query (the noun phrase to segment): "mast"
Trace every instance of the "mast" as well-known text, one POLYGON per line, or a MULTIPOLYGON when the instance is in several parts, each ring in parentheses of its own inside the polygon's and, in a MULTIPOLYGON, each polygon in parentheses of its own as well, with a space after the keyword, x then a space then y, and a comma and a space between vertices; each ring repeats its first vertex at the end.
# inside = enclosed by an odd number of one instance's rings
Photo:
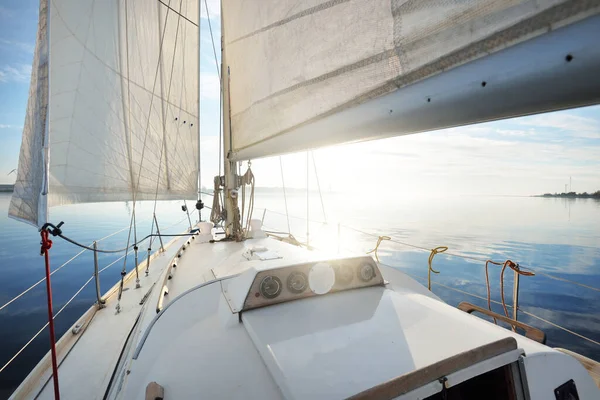
POLYGON ((237 208, 237 189, 234 163, 229 158, 232 148, 232 140, 230 122, 230 97, 229 88, 230 72, 226 61, 224 20, 223 15, 224 11, 222 1, 221 3, 221 76, 223 92, 222 100, 223 104, 223 125, 224 179, 224 198, 226 214, 225 227, 226 236, 230 237, 235 235, 234 228, 235 212, 237 208))
POLYGON ((200 124, 201 96, 200 92, 201 88, 201 27, 202 1, 198 0, 198 49, 197 62, 198 86, 197 101, 198 107, 197 112, 198 118, 197 123, 198 133, 197 141, 198 139, 197 147, 198 155, 197 182, 197 199, 196 208, 198 211, 198 222, 201 222, 201 155, 200 130, 201 132, 200 124))
MULTIPOLYGON (((42 189, 38 199, 38 213, 37 224, 39 228, 48 222, 48 204, 49 182, 50 156, 49 142, 50 128, 50 80, 50 41, 51 1, 46 1, 46 42, 46 48, 45 69, 47 82, 46 91, 46 96, 48 99, 46 105, 46 117, 44 123, 44 132, 42 148, 43 172, 42 189)), ((17 173, 17 182, 19 177, 17 173)), ((19 170, 22 168, 19 165, 19 170)))

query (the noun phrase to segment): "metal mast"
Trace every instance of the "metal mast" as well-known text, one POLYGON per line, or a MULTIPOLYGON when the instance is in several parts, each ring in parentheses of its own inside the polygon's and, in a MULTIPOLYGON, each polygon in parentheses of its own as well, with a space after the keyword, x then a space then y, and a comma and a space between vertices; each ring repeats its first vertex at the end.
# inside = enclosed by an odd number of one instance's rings
POLYGON ((197 139, 198 163, 197 174, 198 172, 197 181, 197 197, 196 208, 198 211, 198 222, 201 222, 201 211, 204 206, 201 200, 201 139, 200 135, 201 131, 200 125, 201 99, 201 24, 202 4, 202 0, 198 0, 198 53, 197 60, 198 86, 197 90, 198 96, 197 102, 198 104, 197 112, 198 118, 197 122, 198 132, 197 139))
POLYGON ((234 228, 237 208, 237 185, 235 171, 235 163, 229 160, 229 156, 232 149, 232 139, 230 123, 230 97, 229 88, 230 72, 226 61, 225 40, 225 28, 223 15, 224 10, 221 2, 221 76, 223 92, 222 100, 223 102, 223 131, 224 173, 224 198, 226 215, 225 224, 226 237, 231 237, 237 235, 234 228))

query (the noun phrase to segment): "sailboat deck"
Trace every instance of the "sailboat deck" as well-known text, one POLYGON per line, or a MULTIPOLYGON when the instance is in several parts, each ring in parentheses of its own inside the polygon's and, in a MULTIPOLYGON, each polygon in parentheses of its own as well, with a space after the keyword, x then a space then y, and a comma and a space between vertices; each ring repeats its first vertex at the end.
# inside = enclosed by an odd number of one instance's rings
MULTIPOLYGON (((485 360, 447 376, 453 386, 484 371, 518 360, 522 353, 532 398, 549 398, 557 384, 575 378, 581 399, 597 390, 583 367, 572 357, 444 304, 424 287, 398 270, 380 265, 379 269, 388 282, 385 287, 375 286, 302 299, 236 313, 231 310, 222 291, 245 271, 260 270, 322 259, 332 255, 309 251, 268 238, 238 242, 224 241, 208 243, 183 238, 174 241, 166 253, 153 260, 150 276, 142 279, 142 289, 135 289, 135 279, 128 281, 121 303, 122 313, 115 314, 115 295, 108 299, 106 308, 97 312, 74 346, 61 357, 59 374, 62 398, 103 398, 112 379, 108 398, 144 398, 146 386, 153 381, 164 387, 166 398, 191 398, 201 393, 208 398, 341 398, 355 395, 381 385, 427 369, 455 356, 506 338, 515 338, 518 349, 485 360), (272 259, 247 260, 248 249, 267 248, 272 259), (150 294, 141 306, 140 301, 152 287, 150 294), (157 315, 157 307, 161 302, 163 311, 157 315), (177 259, 182 244, 187 247, 177 259), (169 290, 164 296, 163 283, 169 290)), ((440 382, 434 380, 403 395, 427 397, 440 390, 440 382)), ((52 398, 52 384, 46 384, 39 398, 52 398)), ((28 379, 28 397, 35 397, 37 387, 28 379)), ((49 369, 47 365, 43 378, 49 383, 49 369)))
MULTIPOLYGON (((354 395, 401 376, 419 371, 424 375, 429 367, 459 354, 509 338, 515 339, 519 349, 489 359, 449 376, 452 386, 482 372, 517 360, 524 353, 525 364, 561 363, 561 368, 553 370, 557 380, 548 381, 544 373, 533 372, 527 377, 536 389, 533 398, 545 398, 553 395, 553 384, 561 380, 567 371, 575 371, 587 378, 585 371, 575 360, 536 342, 446 305, 422 286, 397 270, 380 266, 385 278, 391 282, 385 287, 371 287, 303 299, 246 311, 239 314, 232 313, 222 292, 239 273, 247 269, 296 264, 309 258, 321 258, 310 252, 268 238, 237 243, 192 244, 177 266, 177 273, 168 283, 170 305, 147 333, 147 339, 138 341, 135 358, 128 367, 131 373, 124 377, 122 398, 142 398, 147 384, 154 381, 162 385, 170 398, 189 398, 201 392, 208 397, 247 398, 342 398, 354 395), (249 261, 242 254, 251 247, 265 247, 283 257, 278 259, 249 261), (193 280, 209 267, 214 277, 205 281, 208 285, 192 291, 193 280), (172 295, 190 290, 179 298, 172 295), (227 275, 233 278, 222 281, 227 275)), ((435 380, 406 394, 407 398, 429 395, 439 390, 441 384, 435 380)), ((581 393, 593 393, 594 388, 589 379, 577 384, 581 393)))
MULTIPOLYGON (((168 261, 177 254, 179 247, 186 241, 187 237, 173 239, 167 246, 164 253, 157 254, 152 261, 148 276, 144 275, 145 261, 138 265, 141 287, 136 289, 135 275, 130 274, 124 286, 124 291, 120 303, 121 311, 116 314, 117 294, 115 290, 118 284, 106 293, 113 293, 106 300, 105 307, 99 310, 95 304, 75 325, 87 317, 90 323, 76 335, 68 330, 59 342, 59 359, 59 379, 62 398, 102 398, 111 378, 124 345, 141 311, 158 298, 158 292, 155 288, 155 283, 164 273, 168 261), (150 292, 143 304, 139 304, 149 291, 150 292), (60 347, 61 342, 66 344, 60 347)), ((49 354, 44 359, 13 394, 12 398, 29 398, 54 399, 49 354)))

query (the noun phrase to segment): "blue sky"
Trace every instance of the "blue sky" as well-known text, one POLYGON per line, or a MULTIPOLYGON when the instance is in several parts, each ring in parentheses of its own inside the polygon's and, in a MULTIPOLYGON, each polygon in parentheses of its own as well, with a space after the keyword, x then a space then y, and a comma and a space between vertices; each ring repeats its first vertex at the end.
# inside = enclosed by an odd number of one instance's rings
MULTIPOLYGON (((322 187, 341 190, 357 186, 387 188, 395 192, 425 194, 514 194, 521 195, 560 191, 572 175, 574 191, 591 191, 600 189, 600 106, 584 108, 408 136, 318 150, 314 154, 322 187)), ((30 68, 37 27, 38 2, 31 0, 0 0, 0 183, 12 183, 15 175, 7 176, 8 172, 17 166, 21 132, 29 87, 30 68)), ((205 12, 202 21, 202 55, 201 72, 203 181, 207 187, 217 173, 218 155, 218 80, 205 12)), ((306 180, 306 154, 283 156, 285 181, 287 186, 304 187, 306 180)), ((253 167, 259 186, 281 186, 281 178, 278 158, 253 161, 253 167)), ((208 4, 218 55, 220 42, 219 1, 209 0, 208 4)), ((311 181, 315 183, 314 172, 310 168, 311 181)))
POLYGON ((24 113, 27 102, 32 58, 36 35, 38 10, 38 2, 31 0, 0 0, 0 184, 15 180, 14 175, 6 176, 9 171, 16 168, 21 139, 21 131, 24 119, 24 113))

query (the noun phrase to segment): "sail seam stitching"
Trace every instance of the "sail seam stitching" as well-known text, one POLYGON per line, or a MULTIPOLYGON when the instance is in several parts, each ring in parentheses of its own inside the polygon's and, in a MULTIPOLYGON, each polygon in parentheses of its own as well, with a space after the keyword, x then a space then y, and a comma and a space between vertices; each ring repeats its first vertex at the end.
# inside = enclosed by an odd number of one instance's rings
POLYGON ((250 33, 233 40, 226 44, 233 44, 239 41, 246 39, 250 37, 272 29, 286 24, 293 21, 325 10, 333 7, 340 4, 349 2, 351 0, 331 0, 326 2, 305 10, 283 19, 250 33))
MULTIPOLYGON (((541 13, 537 17, 521 21, 501 31, 434 61, 418 69, 403 76, 392 78, 378 87, 358 97, 337 106, 304 122, 286 129, 248 145, 235 149, 235 152, 241 151, 279 136, 299 127, 336 113, 342 110, 408 85, 433 76, 437 70, 444 70, 457 67, 475 59, 471 53, 478 47, 486 48, 485 55, 493 52, 497 47, 492 45, 497 42, 499 37, 506 34, 508 30, 517 31, 520 36, 511 38, 513 43, 520 37, 530 39, 534 32, 545 28, 551 31, 552 25, 560 19, 568 9, 571 15, 579 14, 597 8, 600 4, 600 0, 572 0, 572 1, 555 6, 541 13), (456 58, 462 58, 462 62, 453 64, 449 61, 456 58)), ((350 71, 358 69, 377 62, 396 57, 396 49, 388 50, 367 58, 279 91, 254 102, 243 110, 232 115, 232 120, 247 112, 254 106, 304 87, 312 85, 350 71)))

